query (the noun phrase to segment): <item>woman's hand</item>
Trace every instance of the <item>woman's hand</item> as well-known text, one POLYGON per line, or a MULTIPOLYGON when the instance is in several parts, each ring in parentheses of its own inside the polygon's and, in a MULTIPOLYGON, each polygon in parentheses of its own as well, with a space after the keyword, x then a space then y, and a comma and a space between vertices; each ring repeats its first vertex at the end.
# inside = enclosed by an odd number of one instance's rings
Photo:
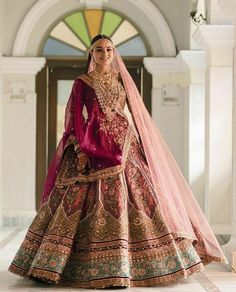
POLYGON ((78 163, 77 168, 79 172, 83 173, 87 165, 88 165, 89 168, 91 168, 91 165, 89 157, 84 153, 81 151, 80 146, 78 142, 77 142, 75 143, 74 144, 74 149, 77 155, 78 161, 78 163))
POLYGON ((85 153, 81 152, 77 155, 78 159, 78 164, 77 168, 79 172, 83 172, 87 165, 88 164, 90 168, 90 162, 89 158, 85 153))

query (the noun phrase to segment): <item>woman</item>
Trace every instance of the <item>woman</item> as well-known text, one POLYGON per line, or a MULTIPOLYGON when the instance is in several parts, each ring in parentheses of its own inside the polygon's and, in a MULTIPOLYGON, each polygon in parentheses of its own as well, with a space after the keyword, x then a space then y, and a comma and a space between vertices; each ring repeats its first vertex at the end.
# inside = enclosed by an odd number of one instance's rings
POLYGON ((147 111, 133 81, 112 42, 107 36, 99 35, 92 40, 88 61, 87 73, 76 79, 67 105, 65 119, 65 131, 50 165, 44 188, 41 207, 31 225, 21 246, 9 268, 10 271, 19 275, 52 283, 64 282, 78 287, 91 288, 142 286, 154 286, 176 280, 202 270, 204 265, 213 261, 227 262, 213 233, 167 146, 147 111), (87 120, 83 114, 87 110, 87 120))

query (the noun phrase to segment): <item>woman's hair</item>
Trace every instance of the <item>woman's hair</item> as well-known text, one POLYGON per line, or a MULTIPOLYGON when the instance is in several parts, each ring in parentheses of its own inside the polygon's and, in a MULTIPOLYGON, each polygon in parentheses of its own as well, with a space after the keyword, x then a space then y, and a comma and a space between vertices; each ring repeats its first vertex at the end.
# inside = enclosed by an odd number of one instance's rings
POLYGON ((100 35, 96 35, 91 41, 91 46, 98 40, 103 38, 107 39, 112 43, 113 43, 111 39, 107 36, 103 34, 98 34, 100 35))
MULTIPOLYGON (((90 47, 97 41, 100 39, 104 39, 103 38, 108 40, 112 43, 113 43, 111 39, 112 38, 110 38, 107 36, 103 34, 99 34, 95 36, 91 41, 90 47)), ((86 73, 87 73, 91 59, 91 55, 89 52, 88 57, 86 68, 86 73)))

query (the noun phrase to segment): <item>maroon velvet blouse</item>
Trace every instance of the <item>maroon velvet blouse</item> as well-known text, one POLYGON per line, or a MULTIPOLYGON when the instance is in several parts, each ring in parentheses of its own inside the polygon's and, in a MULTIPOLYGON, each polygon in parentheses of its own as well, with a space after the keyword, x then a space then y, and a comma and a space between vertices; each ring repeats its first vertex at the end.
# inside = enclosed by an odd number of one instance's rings
MULTIPOLYGON (((115 143, 111 135, 105 133, 100 130, 100 121, 104 114, 101 109, 98 101, 96 95, 95 90, 86 83, 81 79, 77 78, 74 83, 71 94, 72 94, 72 111, 73 111, 71 127, 70 132, 75 135, 80 145, 81 151, 87 154, 90 158, 93 168, 97 170, 113 166, 120 165, 122 162, 122 151, 117 143, 115 143), (85 105, 88 115, 86 120, 82 112, 85 105)), ((124 108, 125 102, 125 91, 124 96, 123 103, 120 108, 124 108)))

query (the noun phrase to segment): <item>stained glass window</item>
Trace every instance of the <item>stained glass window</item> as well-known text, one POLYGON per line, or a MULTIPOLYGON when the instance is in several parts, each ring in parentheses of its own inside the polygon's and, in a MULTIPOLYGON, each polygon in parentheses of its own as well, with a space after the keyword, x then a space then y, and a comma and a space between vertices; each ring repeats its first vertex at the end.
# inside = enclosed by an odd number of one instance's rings
POLYGON ((53 56, 57 55, 62 56, 85 56, 86 52, 90 45, 91 39, 96 35, 100 33, 108 36, 112 39, 120 54, 124 56, 147 56, 147 51, 144 42, 137 29, 127 20, 113 12, 105 10, 93 9, 86 9, 88 10, 79 11, 66 17, 54 27, 46 41, 43 48, 43 56, 53 56))

